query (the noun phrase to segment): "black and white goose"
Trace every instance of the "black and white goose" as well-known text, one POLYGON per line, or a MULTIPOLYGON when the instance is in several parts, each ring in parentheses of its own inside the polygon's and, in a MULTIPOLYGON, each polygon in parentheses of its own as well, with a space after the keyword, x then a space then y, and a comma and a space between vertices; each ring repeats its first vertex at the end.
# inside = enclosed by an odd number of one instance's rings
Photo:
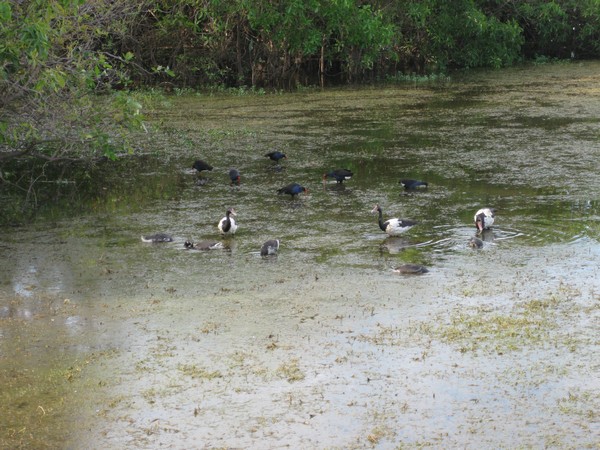
POLYGON ((280 241, 276 239, 270 239, 272 240, 267 240, 262 246, 260 252, 261 256, 263 256, 276 255, 278 251, 280 243, 280 241))
POLYGON ((492 208, 482 208, 477 211, 474 216, 474 221, 477 228, 479 232, 488 229, 493 225, 495 218, 495 210, 492 208))
POLYGON ((237 230, 238 226, 232 216, 236 216, 236 211, 232 208, 228 208, 225 216, 219 221, 218 226, 219 231, 223 234, 235 234, 236 230, 237 230))
POLYGON ((391 218, 385 221, 383 220, 383 216, 381 207, 377 203, 371 212, 374 213, 378 212, 378 220, 380 229, 385 232, 390 236, 398 236, 412 228, 412 227, 418 223, 415 221, 395 218, 391 218))

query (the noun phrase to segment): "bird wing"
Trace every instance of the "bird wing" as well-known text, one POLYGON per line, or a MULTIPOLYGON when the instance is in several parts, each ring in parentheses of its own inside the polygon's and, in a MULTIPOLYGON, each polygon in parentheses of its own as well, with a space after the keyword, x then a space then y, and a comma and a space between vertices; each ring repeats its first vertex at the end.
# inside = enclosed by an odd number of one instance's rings
POLYGON ((408 220, 403 220, 399 219, 398 218, 399 226, 404 227, 410 227, 416 225, 417 222, 416 221, 408 220))
POLYGON ((218 229, 222 232, 228 232, 231 226, 231 222, 227 220, 227 217, 225 217, 221 219, 218 225, 218 229))

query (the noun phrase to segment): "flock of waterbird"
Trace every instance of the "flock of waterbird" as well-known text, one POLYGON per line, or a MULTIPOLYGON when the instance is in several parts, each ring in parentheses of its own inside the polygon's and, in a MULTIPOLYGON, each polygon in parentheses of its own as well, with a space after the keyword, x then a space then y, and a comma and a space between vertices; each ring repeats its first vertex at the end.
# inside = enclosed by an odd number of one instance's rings
MULTIPOLYGON (((384 221, 382 208, 377 203, 371 213, 378 213, 378 220, 379 228, 389 236, 394 237, 402 234, 415 226, 418 222, 411 220, 396 218, 390 218, 384 221)), ((478 234, 492 227, 495 219, 495 209, 486 207, 478 210, 474 215, 474 221, 478 234)), ((235 219, 236 213, 235 208, 228 208, 223 218, 218 222, 217 227, 221 235, 234 235, 239 227, 235 219)), ((221 241, 206 240, 196 243, 186 240, 184 244, 185 249, 192 250, 209 250, 226 248, 221 241)), ((337 183, 341 183, 352 178, 353 172, 347 169, 336 169, 323 174, 323 183, 328 179, 335 179, 337 183)), ((293 198, 299 194, 308 192, 307 188, 297 183, 291 183, 277 190, 277 194, 287 194, 293 198)), ((280 241, 276 239, 269 239, 261 247, 260 252, 261 256, 266 257, 276 255, 279 249, 280 241)), ((419 274, 427 272, 426 267, 416 264, 404 264, 394 269, 394 271, 405 274, 419 274)), ((401 179, 400 184, 406 190, 413 190, 424 189, 428 187, 428 182, 412 179, 401 179)), ((166 233, 158 233, 141 237, 142 241, 151 243, 172 242, 174 237, 166 233)), ((203 160, 199 159, 193 163, 192 168, 199 174, 204 171, 212 171, 213 166, 203 160)), ((263 155, 279 165, 281 160, 287 158, 286 154, 279 151, 273 151, 263 155)), ((229 170, 230 185, 240 184, 241 176, 237 169, 233 168, 229 170)), ((473 248, 479 248, 483 247, 483 241, 476 236, 469 240, 468 245, 473 248)), ((206 178, 198 178, 198 184, 206 184, 206 178)))

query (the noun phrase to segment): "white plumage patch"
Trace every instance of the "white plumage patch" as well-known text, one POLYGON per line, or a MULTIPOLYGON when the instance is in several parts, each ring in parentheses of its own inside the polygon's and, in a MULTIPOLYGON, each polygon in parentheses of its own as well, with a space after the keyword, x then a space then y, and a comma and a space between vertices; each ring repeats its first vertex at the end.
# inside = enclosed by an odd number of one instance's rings
POLYGON ((477 223, 478 218, 482 213, 483 215, 483 229, 487 229, 491 227, 494 223, 495 217, 494 211, 490 208, 484 208, 480 209, 475 213, 474 218, 475 223, 477 223))
POLYGON ((386 233, 391 236, 397 236, 405 232, 411 228, 415 224, 408 224, 404 223, 401 219, 394 218, 388 220, 383 224, 386 225, 386 233))
POLYGON ((223 217, 220 221, 218 225, 218 227, 219 231, 223 234, 235 234, 236 231, 238 227, 236 223, 234 218, 230 216, 229 218, 230 224, 229 230, 225 230, 226 223, 227 221, 227 217, 223 217))

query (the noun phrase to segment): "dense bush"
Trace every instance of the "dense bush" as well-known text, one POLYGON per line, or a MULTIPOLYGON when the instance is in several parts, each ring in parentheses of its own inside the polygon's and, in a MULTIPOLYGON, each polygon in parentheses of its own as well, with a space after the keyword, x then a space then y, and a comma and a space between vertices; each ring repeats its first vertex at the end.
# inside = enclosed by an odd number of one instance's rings
MULTIPOLYGON (((387 2, 348 0, 339 1, 323 0, 261 0, 199 1, 147 0, 143 7, 148 12, 136 18, 128 40, 118 50, 131 52, 142 66, 160 65, 172 68, 177 76, 171 80, 163 76, 163 82, 195 87, 207 85, 280 87, 291 88, 298 84, 324 84, 368 81, 403 72, 426 74, 461 68, 507 66, 521 59, 541 56, 566 58, 571 57, 600 57, 600 0, 564 0, 556 1, 527 0, 507 2, 502 0, 392 0, 387 2)), ((136 72, 135 78, 145 83, 150 80, 145 74, 136 72)))
POLYGON ((531 58, 540 55, 561 58, 577 57, 586 58, 597 58, 600 54, 600 0, 569 0, 549 2, 538 0, 529 2, 522 2, 517 5, 516 12, 520 18, 520 22, 526 41, 523 51, 526 57, 531 58))

